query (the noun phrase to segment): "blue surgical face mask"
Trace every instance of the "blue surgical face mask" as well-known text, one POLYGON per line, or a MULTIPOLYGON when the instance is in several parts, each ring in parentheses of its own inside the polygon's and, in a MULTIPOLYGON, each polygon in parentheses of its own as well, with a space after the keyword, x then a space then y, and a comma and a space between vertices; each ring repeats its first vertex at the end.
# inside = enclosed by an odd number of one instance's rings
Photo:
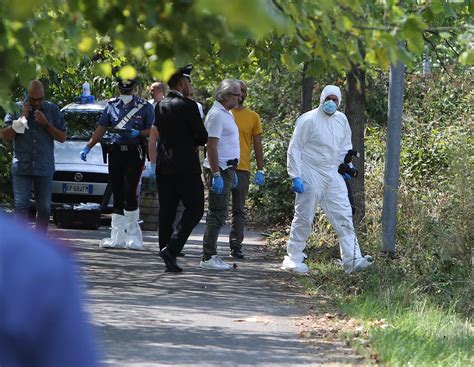
POLYGON ((331 100, 327 100, 329 101, 324 102, 322 107, 323 111, 330 115, 334 114, 337 108, 337 106, 335 102, 331 100))

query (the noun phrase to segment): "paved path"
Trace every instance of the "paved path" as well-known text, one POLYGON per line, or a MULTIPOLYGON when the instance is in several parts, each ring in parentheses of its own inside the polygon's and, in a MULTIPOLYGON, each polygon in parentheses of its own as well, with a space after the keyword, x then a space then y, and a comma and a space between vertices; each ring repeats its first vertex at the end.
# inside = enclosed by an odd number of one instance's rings
MULTIPOLYGON (((279 264, 268 254, 261 237, 257 233, 247 232, 244 251, 248 258, 237 262, 227 256, 223 259, 236 263, 237 268, 229 271, 213 271, 200 269, 199 262, 204 224, 200 223, 193 233, 184 249, 187 257, 177 259, 184 270, 181 274, 164 273, 164 264, 157 255, 157 237, 155 232, 144 232, 145 250, 141 251, 98 249, 98 240, 110 232, 105 226, 96 231, 55 229, 53 224, 51 232, 53 237, 64 240, 76 249, 88 287, 88 294, 92 301, 89 308, 94 323, 98 326, 106 364, 112 366, 307 366, 326 364, 336 365, 361 363, 352 351, 337 341, 304 342, 296 323, 309 311, 310 299, 286 284, 292 275, 279 270, 279 264)), ((228 255, 227 238, 228 231, 225 227, 219 240, 219 253, 223 256, 228 255)))

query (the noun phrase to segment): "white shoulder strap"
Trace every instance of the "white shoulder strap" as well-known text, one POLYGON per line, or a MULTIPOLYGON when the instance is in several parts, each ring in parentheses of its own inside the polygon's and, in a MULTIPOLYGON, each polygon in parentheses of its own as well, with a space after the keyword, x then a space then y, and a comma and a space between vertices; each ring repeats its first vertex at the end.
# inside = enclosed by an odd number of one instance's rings
POLYGON ((139 102, 137 106, 130 110, 128 114, 122 118, 122 120, 113 128, 116 129, 124 129, 125 126, 130 119, 148 102, 144 101, 146 102, 139 102))

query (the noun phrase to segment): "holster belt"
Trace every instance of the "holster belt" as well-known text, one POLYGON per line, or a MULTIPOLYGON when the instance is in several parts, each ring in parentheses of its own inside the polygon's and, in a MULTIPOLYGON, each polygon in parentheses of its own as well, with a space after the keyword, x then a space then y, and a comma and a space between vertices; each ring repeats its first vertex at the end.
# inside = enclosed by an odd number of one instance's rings
POLYGON ((235 159, 229 160, 225 163, 229 166, 233 167, 237 167, 238 163, 238 159, 236 157, 235 159))

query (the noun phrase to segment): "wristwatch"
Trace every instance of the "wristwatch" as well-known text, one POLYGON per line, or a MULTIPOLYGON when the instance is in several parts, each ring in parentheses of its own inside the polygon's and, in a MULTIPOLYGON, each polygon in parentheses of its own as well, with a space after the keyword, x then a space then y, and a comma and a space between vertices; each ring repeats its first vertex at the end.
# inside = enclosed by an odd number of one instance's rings
POLYGON ((212 175, 214 178, 222 176, 221 175, 219 171, 217 172, 213 172, 212 175))
POLYGON ((261 170, 257 170, 257 174, 258 173, 264 174, 264 170, 263 169, 261 170))

